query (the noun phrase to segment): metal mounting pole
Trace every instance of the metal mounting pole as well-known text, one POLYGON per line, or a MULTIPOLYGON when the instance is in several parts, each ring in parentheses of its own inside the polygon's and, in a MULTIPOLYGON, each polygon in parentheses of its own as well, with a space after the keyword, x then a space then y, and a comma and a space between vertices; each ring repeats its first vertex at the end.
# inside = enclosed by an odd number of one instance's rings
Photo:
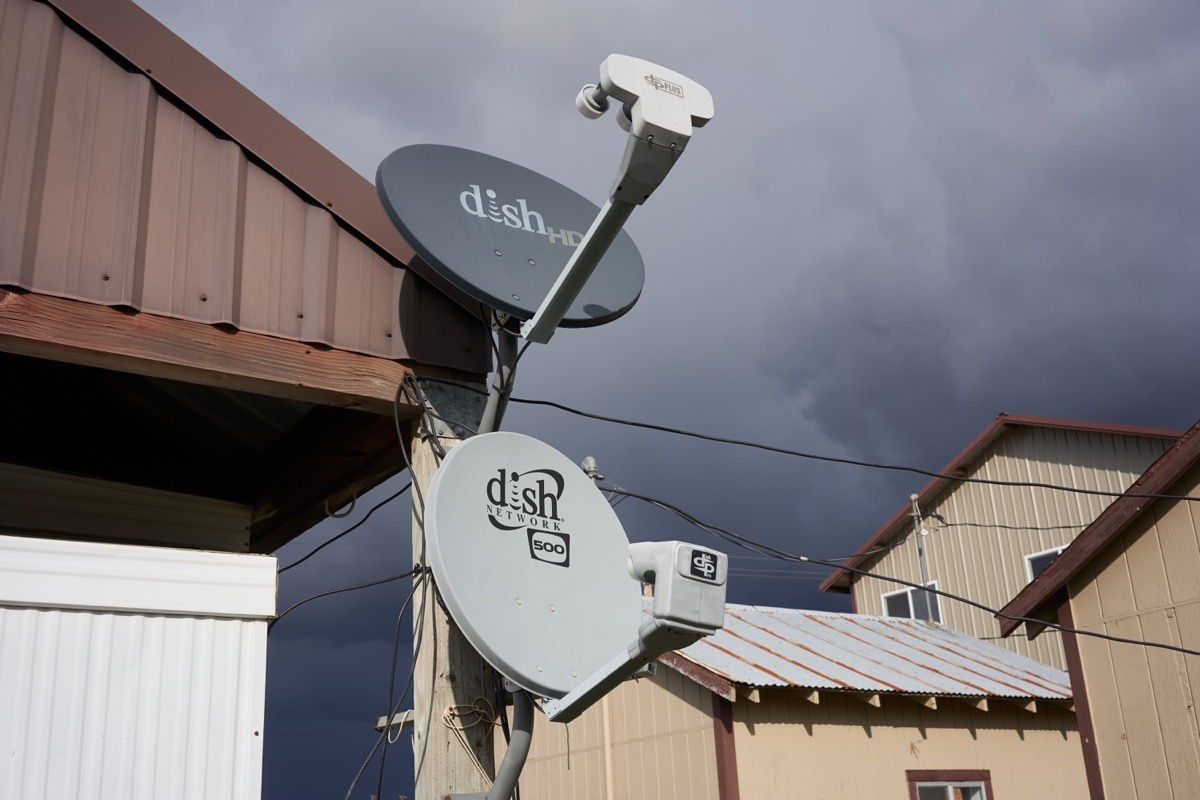
POLYGON ((491 388, 478 433, 490 433, 499 430, 511 394, 514 374, 518 354, 517 335, 497 325, 497 356, 496 375, 491 388))
POLYGON ((922 516, 918 503, 918 495, 913 493, 910 497, 911 508, 910 515, 913 519, 914 529, 914 535, 916 539, 920 572, 921 576, 922 591, 925 601, 926 615, 927 620, 932 618, 931 607, 927 587, 929 583, 927 573, 923 541, 924 534, 921 523, 922 516))
POLYGON ((586 282, 634 209, 636 204, 610 198, 602 208, 532 319, 522 324, 521 335, 529 341, 543 344, 547 343, 586 282))
MULTIPOLYGON (((443 721, 445 709, 472 704, 477 697, 491 697, 495 674, 452 621, 436 597, 437 587, 431 574, 414 602, 414 659, 413 704, 414 800, 439 800, 452 791, 473 791, 485 788, 494 768, 490 723, 463 730, 468 748, 443 721)), ((413 517, 412 526, 413 563, 426 564, 423 509, 417 498, 424 498, 439 462, 438 451, 449 451, 484 410, 484 399, 478 393, 453 385, 432 382, 420 386, 433 413, 425 417, 412 438, 413 517)))

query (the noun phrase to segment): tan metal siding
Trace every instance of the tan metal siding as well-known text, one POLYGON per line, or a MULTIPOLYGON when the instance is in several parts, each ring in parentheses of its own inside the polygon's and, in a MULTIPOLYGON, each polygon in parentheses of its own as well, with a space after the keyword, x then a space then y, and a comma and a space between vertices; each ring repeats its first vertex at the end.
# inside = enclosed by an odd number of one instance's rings
POLYGON ((547 722, 543 716, 536 717, 530 756, 521 780, 521 797, 533 800, 718 800, 711 693, 673 671, 662 666, 654 677, 626 683, 568 725, 547 722))
POLYGON ((0 284, 46 294, 319 344, 391 359, 411 358, 466 370, 487 371, 484 329, 423 282, 404 279, 407 269, 380 253, 325 208, 272 173, 137 72, 129 71, 66 25, 49 6, 29 0, 4 0, 0 14, 0 151, 0 284), (433 303, 439 327, 400 325, 399 312, 433 303), (452 339, 452 344, 424 339, 433 336, 452 339))
POLYGON ((797 693, 781 690, 763 690, 761 702, 734 702, 734 727, 741 797, 747 798, 824 797, 868 800, 907 797, 905 770, 988 769, 997 798, 1084 798, 1088 796, 1078 735, 1071 712, 1046 705, 1033 714, 995 700, 986 712, 949 700, 941 700, 936 711, 901 698, 884 697, 878 708, 852 696, 830 692, 822 693, 819 704, 810 703, 797 693))
MULTIPOLYGON (((993 698, 988 712, 942 697, 935 711, 905 698, 884 697, 877 708, 847 693, 823 692, 817 705, 795 691, 762 689, 759 702, 740 699, 733 704, 738 783, 741 798, 833 797, 864 800, 906 796, 905 769, 989 769, 997 797, 1087 798, 1080 742, 1072 713, 1050 704, 1040 704, 1034 713, 993 698)), ((607 800, 661 800, 665 798, 717 798, 711 693, 677 674, 662 668, 656 678, 625 685, 610 696, 615 763, 612 794, 596 765, 603 762, 603 745, 593 738, 603 732, 603 707, 600 703, 567 727, 537 719, 530 760, 521 782, 522 795, 533 800, 607 800), (570 730, 571 770, 566 770, 566 728, 570 730)))
MULTIPOLYGON (((946 524, 929 517, 923 524, 928 533, 924 540, 928 577, 941 590, 961 595, 999 610, 1028 583, 1024 556, 1068 544, 1111 502, 1111 498, 1046 489, 961 483, 924 505, 922 510, 943 516, 946 524)), ((967 477, 1004 481, 1033 482, 1115 492, 1124 491, 1171 443, 1166 439, 1025 426, 1006 433, 968 473, 967 477)), ((983 638, 999 637, 994 615, 941 597, 942 622, 949 627, 983 638)), ((874 562, 871 572, 921 583, 916 543, 910 537, 874 562)), ((1022 636, 1000 640, 996 643, 1061 670, 1067 668, 1058 635, 1052 632, 1031 642, 1022 636)), ((858 579, 855 588, 860 614, 884 614, 882 595, 904 587, 874 579, 858 579)))
MULTIPOLYGON (((1200 662, 1194 657, 1160 649, 1079 637, 1080 656, 1106 794, 1113 798, 1200 797, 1200 723, 1196 710, 1200 662)), ((1077 628, 1128 638, 1171 643, 1200 650, 1200 508, 1197 504, 1159 501, 1129 527, 1069 583, 1072 612, 1077 628)), ((1195 468, 1167 493, 1200 496, 1200 468, 1195 468)))
MULTIPOLYGON (((603 718, 598 705, 567 725, 549 723, 542 714, 536 716, 530 754, 520 780, 521 795, 532 799, 547 798, 566 800, 604 800, 606 786, 603 718)), ((497 764, 502 756, 502 740, 497 749, 497 764)))

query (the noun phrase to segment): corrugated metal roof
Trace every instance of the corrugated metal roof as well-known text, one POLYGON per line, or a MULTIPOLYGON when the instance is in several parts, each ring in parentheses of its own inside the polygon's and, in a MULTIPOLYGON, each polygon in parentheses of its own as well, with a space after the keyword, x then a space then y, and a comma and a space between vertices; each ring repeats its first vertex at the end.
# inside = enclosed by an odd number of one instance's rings
POLYGON ((736 685, 902 694, 1070 700, 1072 696, 1068 674, 973 637, 931 623, 898 618, 730 604, 726 608, 725 626, 721 631, 678 652, 680 656, 736 685))
MULTIPOLYGON (((487 329, 424 281, 414 279, 403 259, 412 254, 396 231, 379 229, 387 221, 370 182, 333 157, 129 2, 117 0, 87 14, 125 13, 139 26, 108 45, 119 51, 129 43, 158 38, 166 48, 158 65, 172 73, 189 63, 194 74, 188 91, 197 98, 222 86, 206 103, 227 109, 244 106, 261 123, 256 138, 272 144, 272 152, 255 152, 238 143, 180 95, 162 93, 158 84, 67 24, 49 6, 27 0, 5 4, 0 31, 0 115, 13 123, 0 127, 0 286, 309 343, 394 360, 404 359, 473 372, 488 371, 487 329), (299 189, 271 166, 275 153, 305 152, 300 161, 322 174, 320 198, 299 189), (332 194, 356 198, 347 208, 333 208, 332 194), (400 318, 401 309, 410 316, 418 309, 428 320, 400 318)), ((77 13, 86 13, 93 3, 66 3, 77 13)))

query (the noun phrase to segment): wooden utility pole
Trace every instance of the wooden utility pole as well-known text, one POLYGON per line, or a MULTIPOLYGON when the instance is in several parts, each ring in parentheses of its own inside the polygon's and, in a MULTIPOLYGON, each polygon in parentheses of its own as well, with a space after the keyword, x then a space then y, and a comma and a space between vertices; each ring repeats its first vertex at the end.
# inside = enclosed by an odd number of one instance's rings
MULTIPOLYGON (((415 800, 440 800, 450 794, 486 792, 495 775, 492 706, 494 694, 493 670, 464 638, 437 598, 434 580, 427 571, 414 600, 414 679, 413 691, 414 717, 415 800)), ((454 421, 475 428, 483 413, 485 397, 475 392, 440 383, 421 383, 421 388, 439 419, 426 415, 417 422, 412 442, 413 513, 412 534, 414 563, 427 565, 423 530, 422 503, 439 462, 439 448, 446 452, 470 432, 453 426, 454 421)))

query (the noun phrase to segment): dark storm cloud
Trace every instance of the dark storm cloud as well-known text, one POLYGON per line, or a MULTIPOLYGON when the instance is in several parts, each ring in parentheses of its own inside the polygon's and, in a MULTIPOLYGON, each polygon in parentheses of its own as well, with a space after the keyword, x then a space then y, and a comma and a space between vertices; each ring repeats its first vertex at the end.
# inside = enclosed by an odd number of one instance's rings
MULTIPOLYGON (((366 178, 391 149, 432 140, 490 153, 545 173, 599 204, 605 197, 625 140, 610 116, 592 123, 577 116, 571 101, 609 52, 641 56, 695 78, 713 93, 717 116, 694 139, 669 179, 626 225, 648 266, 643 296, 626 317, 597 329, 563 331, 522 358, 515 393, 610 415, 837 456, 938 469, 1001 411, 1184 428, 1200 416, 1193 306, 1200 289, 1200 112, 1194 86, 1200 70, 1200 6, 1187 2, 829 3, 622 3, 272 2, 142 0, 145 6, 366 178)), ((794 552, 825 558, 851 552, 927 481, 922 476, 768 454, 587 420, 545 408, 513 406, 504 427, 539 437, 576 462, 591 454, 612 482, 678 505, 701 519, 794 552)), ((342 793, 375 739, 369 731, 336 733, 382 714, 395 621, 408 581, 314 601, 284 618, 271 635, 266 782, 269 797, 342 793)), ((410 561, 407 494, 361 529, 281 578, 279 608, 313 593, 402 572, 410 561)), ((731 601, 848 610, 844 598, 817 593, 812 571, 783 566, 722 545, 732 556, 731 601)), ((629 499, 616 507, 630 538, 717 542, 666 512, 629 499)), ((348 519, 323 523, 280 554, 284 564, 346 527, 407 479, 403 475, 371 495, 348 519)), ((406 738, 388 764, 412 764, 406 738)))
MULTIPOLYGON (((934 458, 999 411, 1172 425, 1189 425, 1200 406, 1194 381, 1179 378, 1177 369, 1194 355, 1191 306, 1200 282, 1194 221, 1200 212, 1200 195, 1190 165, 1200 156, 1200 109, 1187 101, 1199 62, 1197 15, 1168 11, 1172 24, 1163 24, 1143 7, 1091 7, 1079 14, 1039 5, 1025 10, 965 5, 931 15, 925 5, 880 9, 905 71, 902 82, 916 116, 911 151, 898 150, 892 164, 909 162, 912 170, 887 177, 863 168, 871 152, 829 142, 830 182, 842 188, 827 195, 826 211, 850 215, 846 245, 814 265, 821 275, 792 296, 806 311, 790 326, 797 341, 836 338, 838 348, 795 349, 792 363, 776 374, 803 396, 813 417, 835 438, 879 453, 934 458), (1182 387, 1183 392, 1155 397, 1145 383, 1182 387), (888 194, 909 198, 907 205, 885 203, 888 194)), ((775 350, 771 365, 782 363, 783 350, 775 350)))

